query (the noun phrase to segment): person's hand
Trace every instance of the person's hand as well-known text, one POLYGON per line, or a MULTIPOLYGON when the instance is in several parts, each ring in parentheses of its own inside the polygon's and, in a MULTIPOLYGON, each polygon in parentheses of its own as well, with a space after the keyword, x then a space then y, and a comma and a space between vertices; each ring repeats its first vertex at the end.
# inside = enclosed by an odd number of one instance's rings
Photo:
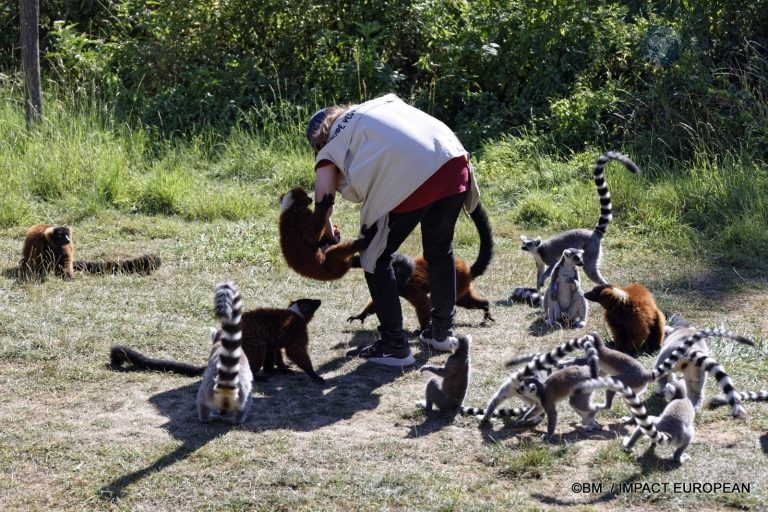
POLYGON ((334 195, 329 193, 324 195, 322 199, 318 202, 316 202, 315 209, 315 214, 320 215, 326 215, 328 211, 334 204, 334 195))

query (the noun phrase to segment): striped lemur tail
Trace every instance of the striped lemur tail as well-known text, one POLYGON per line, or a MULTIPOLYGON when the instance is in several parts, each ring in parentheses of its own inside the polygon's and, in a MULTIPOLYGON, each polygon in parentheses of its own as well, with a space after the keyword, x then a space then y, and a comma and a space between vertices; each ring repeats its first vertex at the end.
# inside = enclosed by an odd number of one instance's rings
POLYGON ((543 306, 543 294, 539 293, 535 288, 525 287, 516 287, 513 291, 508 300, 526 304, 536 308, 543 306))
POLYGON ((623 396, 628 407, 637 425, 646 436, 650 438, 653 444, 664 444, 670 441, 670 435, 658 431, 655 424, 650 419, 644 404, 632 389, 624 384, 610 377, 601 377, 586 381, 578 386, 576 389, 583 392, 591 392, 600 388, 606 388, 619 393, 623 396))
MULTIPOLYGON (((712 329, 704 329, 693 334, 680 342, 679 346, 666 358, 655 367, 649 374, 649 380, 654 380, 669 374, 680 359, 688 357, 688 352, 691 346, 706 338, 713 337, 728 338, 750 346, 754 346, 754 341, 750 339, 723 328, 716 328, 712 329)), ((506 367, 512 367, 532 360, 536 358, 545 360, 550 368, 554 368, 570 353, 578 349, 586 349, 589 356, 590 348, 594 351, 594 343, 598 333, 592 332, 586 336, 569 340, 544 355, 537 353, 528 353, 515 356, 505 362, 506 367)))
POLYGON ((73 265, 75 270, 93 274, 106 273, 126 273, 149 274, 161 266, 162 261, 160 255, 151 254, 147 254, 136 258, 125 260, 113 260, 101 262, 91 261, 75 261, 73 265))
POLYGON ((513 367, 523 363, 528 362, 534 359, 543 357, 549 365, 550 370, 559 367, 559 363, 569 354, 578 349, 585 350, 592 377, 598 376, 598 353, 594 341, 600 337, 596 332, 591 332, 585 336, 578 338, 574 338, 563 343, 543 356, 539 353, 527 353, 516 356, 506 361, 504 366, 513 367))
POLYGON ((221 349, 218 357, 215 389, 223 388, 228 389, 237 389, 239 378, 239 362, 243 352, 241 347, 242 335, 242 301, 239 289, 232 281, 217 284, 215 292, 214 314, 220 320, 221 327, 217 334, 217 338, 221 343, 221 349))
POLYGON ((623 164, 629 171, 635 174, 640 172, 638 166, 630 159, 626 156, 618 152, 608 151, 598 158, 593 171, 594 182, 596 186, 601 206, 601 212, 597 223, 594 229, 594 235, 601 239, 605 236, 608 225, 612 218, 612 208, 611 197, 604 176, 604 166, 611 160, 616 160, 623 164))
POLYGON ((513 373, 499 388, 489 401, 483 413, 481 423, 488 422, 500 404, 507 399, 515 395, 519 383, 525 378, 535 376, 538 372, 549 371, 557 367, 559 361, 563 359, 568 353, 578 348, 587 349, 590 355, 588 363, 591 371, 591 375, 597 375, 598 365, 597 352, 594 346, 596 333, 591 333, 582 337, 573 339, 567 342, 545 354, 535 354, 524 368, 513 373))
MULTIPOLYGON (((525 408, 500 408, 494 410, 492 414, 493 417, 518 417, 523 415, 528 410, 525 408)), ((485 414, 485 409, 475 407, 461 406, 458 410, 459 414, 469 416, 481 416, 485 414)))
MULTIPOLYGON (((696 366, 701 367, 715 378, 725 394, 724 401, 732 407, 733 417, 740 418, 746 417, 746 412, 740 403, 742 394, 736 392, 730 378, 723 368, 715 360, 696 350, 691 351, 690 347, 703 339, 711 337, 719 337, 728 338, 747 345, 754 346, 754 342, 748 338, 744 337, 722 328, 703 329, 683 340, 677 348, 648 374, 649 382, 665 376, 672 372, 677 363, 682 359, 686 359, 696 366)), ((512 358, 505 363, 508 367, 517 365, 535 358, 539 359, 543 358, 554 367, 569 353, 580 348, 586 349, 591 365, 593 360, 596 364, 596 353, 593 336, 598 336, 594 332, 584 337, 571 339, 543 356, 539 354, 525 354, 512 358), (592 350, 595 354, 594 358, 589 355, 592 350)), ((592 375, 597 375, 593 368, 592 375)))
POLYGON ((691 346, 708 337, 719 337, 728 338, 747 345, 754 346, 754 342, 750 339, 736 334, 723 328, 715 328, 713 329, 704 329, 693 334, 681 342, 666 359, 657 365, 650 374, 650 380, 656 380, 672 372, 677 363, 684 358, 711 374, 717 381, 727 398, 727 403, 731 405, 733 417, 743 419, 748 415, 741 405, 740 394, 736 392, 730 378, 721 366, 715 361, 698 350, 690 350, 691 346))
POLYGON ((713 329, 703 329, 691 335, 682 341, 663 362, 658 363, 651 373, 654 380, 667 375, 682 358, 685 357, 691 347, 700 341, 706 338, 728 338, 751 347, 755 347, 755 342, 748 338, 735 333, 721 327, 716 327, 713 329))
MULTIPOLYGON (((736 392, 735 394, 739 399, 741 401, 768 401, 768 390, 762 390, 758 391, 754 391, 736 392)), ((728 404, 730 404, 728 395, 718 395, 711 398, 708 403, 708 408, 714 408, 728 404)))
MULTIPOLYGON (((749 393, 740 393, 736 391, 730 378, 721 365, 705 354, 699 351, 694 350, 686 353, 686 359, 696 366, 702 368, 716 379, 724 394, 721 405, 727 404, 731 406, 733 418, 746 419, 748 415, 741 404, 742 396, 749 396, 749 393)), ((760 399, 760 394, 757 393, 755 398, 760 399)), ((712 404, 713 399, 709 401, 712 404)))
POLYGON ((123 345, 116 345, 111 347, 110 354, 111 364, 116 367, 121 367, 125 363, 132 364, 136 369, 145 370, 152 370, 176 373, 187 376, 193 377, 202 375, 204 373, 206 366, 196 366, 191 364, 165 359, 156 359, 150 358, 133 349, 123 345))
POLYGON ((667 358, 656 366, 651 373, 652 380, 655 380, 670 373, 679 360, 686 356, 691 346, 706 338, 713 337, 717 337, 728 338, 750 346, 754 346, 754 341, 750 339, 720 327, 712 329, 703 329, 693 334, 681 342, 672 352, 667 358))

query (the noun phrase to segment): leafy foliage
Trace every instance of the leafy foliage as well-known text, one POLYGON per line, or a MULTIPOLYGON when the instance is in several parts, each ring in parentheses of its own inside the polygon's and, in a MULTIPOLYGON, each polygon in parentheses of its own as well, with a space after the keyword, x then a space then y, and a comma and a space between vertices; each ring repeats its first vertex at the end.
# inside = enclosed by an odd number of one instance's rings
MULTIPOLYGON (((221 129, 243 126, 261 129, 272 124, 262 122, 262 113, 279 113, 278 123, 295 124, 320 104, 361 101, 386 92, 395 92, 452 125, 470 149, 502 134, 535 134, 539 140, 569 151, 634 143, 658 159, 692 158, 700 141, 724 145, 747 144, 759 157, 766 157, 766 45, 768 41, 768 0, 687 1, 662 3, 639 0, 630 2, 483 0, 422 0, 403 2, 384 0, 282 0, 210 2, 205 0, 55 0, 41 4, 44 62, 54 79, 71 91, 95 92, 115 105, 118 115, 164 133, 190 133, 210 126, 221 129), (648 52, 650 35, 673 34, 676 47, 663 61, 648 52)), ((0 6, 0 69, 13 72, 18 63, 18 6, 0 6)))

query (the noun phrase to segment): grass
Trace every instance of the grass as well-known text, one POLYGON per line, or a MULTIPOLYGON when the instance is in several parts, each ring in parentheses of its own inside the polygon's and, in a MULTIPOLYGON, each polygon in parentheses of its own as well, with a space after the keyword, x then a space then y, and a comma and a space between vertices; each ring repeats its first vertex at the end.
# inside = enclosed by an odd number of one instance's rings
MULTIPOLYGON (((96 116, 64 122, 67 113, 49 109, 52 124, 27 133, 15 103, 6 97, 0 104, 0 184, 7 192, 0 197, 0 459, 0 503, 5 510, 489 510, 763 509, 768 493, 768 411, 763 403, 748 404, 749 422, 731 420, 726 407, 700 413, 690 462, 680 467, 669 462, 670 448, 646 453, 647 441, 640 441, 633 457, 620 450, 618 437, 629 432, 619 421, 625 406, 600 416, 603 432, 585 433, 570 408, 561 405, 557 445, 540 441, 545 425, 522 431, 501 420, 482 430, 475 419, 426 413, 416 408, 428 379, 422 373, 366 365, 344 355, 348 348, 375 340, 375 322, 348 324, 346 318, 363 308, 369 296, 362 275, 353 271, 338 282, 320 283, 300 278, 285 267, 276 241, 277 195, 296 184, 311 185, 311 158, 301 147, 301 135, 278 145, 243 132, 164 145, 96 116), (213 284, 231 278, 242 288, 246 308, 283 307, 298 297, 320 297, 324 302, 310 326, 311 360, 330 385, 322 389, 300 372, 255 383, 253 412, 245 426, 199 425, 193 405, 198 381, 176 375, 115 371, 107 365, 110 345, 122 342, 154 356, 202 363, 207 356, 213 284), (163 267, 149 277, 77 275, 71 284, 52 277, 43 282, 19 282, 13 277, 26 227, 37 222, 72 223, 77 257, 92 259, 156 252, 164 257, 163 267), (750 494, 610 492, 610 483, 752 483, 750 494), (575 482, 603 483, 602 492, 574 493, 575 482)), ((663 310, 680 313, 700 327, 722 324, 759 342, 756 350, 713 341, 711 355, 725 366, 739 389, 767 388, 765 254, 755 239, 730 237, 722 242, 744 257, 735 258, 706 231, 747 216, 758 226, 765 166, 714 159, 671 171, 649 167, 642 177, 634 177, 613 163, 607 172, 616 214, 604 243, 604 274, 617 283, 642 282, 651 289, 663 310), (749 188, 742 210, 728 186, 749 188), (709 214, 713 227, 702 226, 709 214)), ((501 362, 513 354, 548 348, 583 332, 530 333, 538 317, 533 309, 506 301, 513 287, 532 284, 534 265, 518 244, 520 233, 548 235, 560 229, 593 226, 598 212, 589 173, 596 151, 561 159, 542 154, 524 140, 509 139, 491 143, 474 158, 496 239, 495 258, 475 286, 491 303, 496 323, 481 325, 481 312, 458 310, 458 330, 474 335, 473 375, 465 404, 482 407, 508 375, 501 362)), ((462 217, 457 230, 457 255, 472 261, 478 248, 472 222, 462 217)), ((345 235, 356 231, 357 206, 339 200, 335 216, 345 235)), ((443 362, 447 356, 413 345, 418 364, 443 362)), ((590 312, 588 328, 607 334, 598 306, 590 312)), ((404 303, 405 328, 418 326, 411 306, 404 303)), ((417 235, 406 241, 403 252, 419 253, 417 235)), ((707 395, 719 392, 709 379, 707 395)), ((733 230, 757 230, 733 223, 733 230)))

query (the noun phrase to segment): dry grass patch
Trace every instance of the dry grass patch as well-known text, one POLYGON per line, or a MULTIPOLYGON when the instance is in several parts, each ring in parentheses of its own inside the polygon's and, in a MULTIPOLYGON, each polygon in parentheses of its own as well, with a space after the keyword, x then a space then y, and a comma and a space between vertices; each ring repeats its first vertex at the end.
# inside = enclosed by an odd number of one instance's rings
MULTIPOLYGON (((475 418, 454 417, 417 410, 428 377, 410 369, 381 368, 344 356, 348 348, 375 340, 375 321, 346 323, 369 299, 362 274, 354 270, 342 280, 324 284, 303 279, 288 271, 278 253, 273 218, 204 224, 173 219, 109 214, 76 224, 75 244, 80 258, 160 252, 165 262, 152 276, 81 276, 68 284, 52 277, 43 283, 19 283, 6 271, 0 281, 0 416, 0 505, 5 510, 506 510, 570 509, 574 510, 742 508, 759 509, 767 498, 768 411, 764 404, 747 404, 752 419, 743 424, 728 418, 727 410, 705 411, 697 418, 698 432, 688 464, 680 468, 668 462, 669 450, 659 449, 662 459, 642 452, 648 444, 641 441, 635 457, 622 453, 617 436, 628 433, 618 417, 626 412, 622 403, 599 419, 607 428, 595 434, 582 431, 576 414, 562 406, 557 432, 563 436, 559 445, 540 441, 545 424, 524 431, 497 419, 488 429, 479 429, 475 418), (121 342, 153 355, 203 364, 207 356, 214 282, 232 278, 242 289, 246 308, 284 306, 300 296, 324 300, 309 328, 313 364, 329 385, 320 387, 299 370, 255 384, 253 413, 244 426, 200 425, 193 407, 197 380, 168 374, 115 371, 107 366, 109 346, 121 342), (573 493, 573 482, 619 482, 753 482, 750 494, 573 493)), ((727 368, 738 387, 767 387, 764 332, 768 329, 766 316, 743 305, 765 302, 765 284, 761 275, 715 269, 647 248, 640 240, 624 237, 614 230, 607 237, 604 273, 618 283, 645 282, 663 309, 680 312, 701 327, 722 323, 759 341, 757 350, 715 341, 711 353, 727 368)), ((476 284, 479 292, 491 301, 496 322, 481 326, 482 312, 458 309, 458 331, 473 334, 473 375, 465 404, 483 406, 508 374, 501 363, 512 354, 550 348, 583 331, 557 331, 541 336, 530 332, 538 317, 533 309, 506 301, 514 286, 532 285, 535 265, 518 247, 518 229, 503 222, 497 229, 496 258, 476 284)), ((0 272, 15 267, 24 230, 14 228, 0 235, 0 272)), ((472 262, 477 250, 471 222, 461 221, 457 253, 472 262)), ((447 356, 413 345, 417 363, 442 363, 447 356)), ((355 211, 339 204, 339 221, 351 233, 355 211)), ((606 333, 599 308, 592 308, 588 327, 606 333)), ((412 307, 404 302, 406 328, 418 327, 412 307)), ((404 251, 417 254, 417 237, 411 237, 404 251)), ((717 392, 710 381, 706 393, 717 392)))

